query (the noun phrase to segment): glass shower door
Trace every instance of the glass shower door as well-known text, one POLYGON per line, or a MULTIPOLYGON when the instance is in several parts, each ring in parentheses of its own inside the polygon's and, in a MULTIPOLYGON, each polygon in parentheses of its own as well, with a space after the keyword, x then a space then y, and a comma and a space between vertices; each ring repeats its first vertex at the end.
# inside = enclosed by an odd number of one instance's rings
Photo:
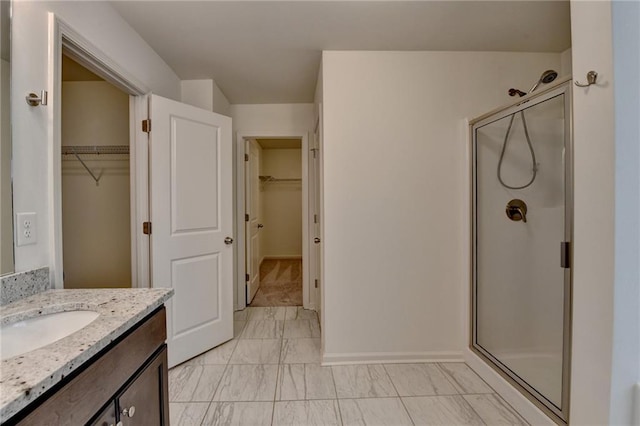
POLYGON ((473 125, 474 246, 473 251, 473 348, 495 368, 502 371, 531 399, 562 420, 567 420, 568 405, 570 293, 571 281, 569 246, 571 239, 571 185, 570 106, 569 85, 565 84, 552 91, 483 119, 473 125))

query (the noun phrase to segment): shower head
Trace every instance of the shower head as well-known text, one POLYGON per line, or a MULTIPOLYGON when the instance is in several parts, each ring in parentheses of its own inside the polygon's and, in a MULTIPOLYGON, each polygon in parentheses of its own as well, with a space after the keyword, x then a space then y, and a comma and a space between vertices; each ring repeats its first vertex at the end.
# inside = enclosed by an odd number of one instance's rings
POLYGON ((558 74, 555 70, 548 70, 544 72, 543 72, 539 79, 529 91, 528 93, 532 93, 541 83, 547 84, 552 82, 557 78, 558 74))

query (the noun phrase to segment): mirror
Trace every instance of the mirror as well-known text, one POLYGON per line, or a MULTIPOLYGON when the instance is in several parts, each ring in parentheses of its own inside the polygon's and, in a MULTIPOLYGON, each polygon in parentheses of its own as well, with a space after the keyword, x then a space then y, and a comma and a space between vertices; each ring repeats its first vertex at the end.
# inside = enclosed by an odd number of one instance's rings
POLYGON ((11 1, 0 1, 0 57, 1 61, 0 72, 0 191, 0 275, 14 272, 13 218, 12 199, 11 162, 12 151, 11 140, 10 88, 10 31, 11 1))

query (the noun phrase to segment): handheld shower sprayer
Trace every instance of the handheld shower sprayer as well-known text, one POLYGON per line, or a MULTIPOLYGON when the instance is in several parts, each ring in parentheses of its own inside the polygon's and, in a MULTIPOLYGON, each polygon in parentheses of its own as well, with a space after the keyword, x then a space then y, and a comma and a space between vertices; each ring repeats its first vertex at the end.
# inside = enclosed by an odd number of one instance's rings
MULTIPOLYGON (((532 174, 530 180, 525 184, 518 186, 513 186, 506 183, 502 177, 502 165, 504 158, 506 149, 511 131, 513 126, 516 113, 512 114, 507 129, 502 146, 497 169, 497 177, 501 185, 506 188, 514 190, 524 189, 532 185, 536 178, 538 170, 538 164, 536 158, 534 149, 531 140, 525 116, 524 109, 518 112, 520 114, 526 142, 528 146, 530 153, 532 165, 532 174)), ((541 83, 546 84, 550 83, 556 79, 559 74, 554 70, 548 70, 543 72, 538 80, 532 87, 528 93, 534 92, 541 83)), ((522 97, 528 94, 517 89, 512 88, 508 91, 510 96, 518 96, 522 97)), ((526 217, 524 221, 526 222, 526 217)))
POLYGON ((547 84, 553 82, 557 78, 558 74, 555 70, 545 70, 541 75, 537 82, 532 86, 529 92, 524 92, 518 89, 513 88, 509 89, 509 96, 514 96, 518 95, 518 96, 522 97, 536 90, 541 83, 547 84))

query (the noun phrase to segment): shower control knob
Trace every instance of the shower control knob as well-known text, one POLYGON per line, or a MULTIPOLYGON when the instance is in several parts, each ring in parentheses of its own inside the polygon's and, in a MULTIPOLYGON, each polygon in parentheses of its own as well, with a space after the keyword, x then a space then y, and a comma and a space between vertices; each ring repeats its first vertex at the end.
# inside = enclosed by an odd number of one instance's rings
POLYGON ((527 206, 525 202, 519 199, 513 199, 507 203, 506 209, 505 209, 507 217, 513 221, 523 221, 525 224, 527 221, 526 216, 527 210, 527 206))

